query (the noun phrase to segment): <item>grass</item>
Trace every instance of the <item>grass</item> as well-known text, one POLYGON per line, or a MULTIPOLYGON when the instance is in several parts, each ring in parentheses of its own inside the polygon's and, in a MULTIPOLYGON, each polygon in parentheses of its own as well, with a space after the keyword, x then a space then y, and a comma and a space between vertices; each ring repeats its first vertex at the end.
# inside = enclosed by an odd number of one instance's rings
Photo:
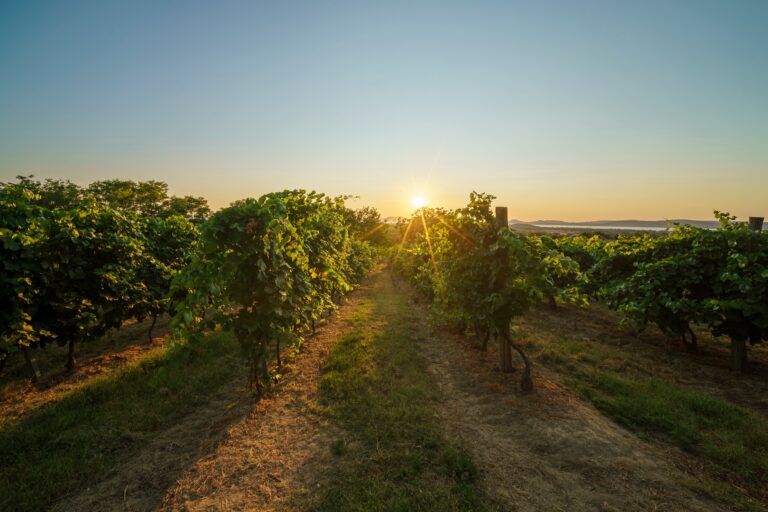
MULTIPOLYGON (((566 383, 616 422, 646 437, 661 438, 705 460, 716 473, 730 473, 739 482, 758 491, 768 485, 768 418, 758 413, 696 389, 655 377, 652 368, 648 368, 629 351, 592 341, 572 339, 563 336, 545 341, 529 337, 529 347, 538 360, 564 374, 566 383)), ((741 503, 740 508, 749 509, 748 503, 720 485, 713 489, 719 498, 732 498, 741 503)))
POLYGON ((427 374, 424 361, 418 352, 413 327, 418 322, 402 294, 397 293, 386 274, 378 274, 373 291, 363 298, 355 312, 348 320, 350 329, 339 341, 327 359, 319 391, 325 414, 338 434, 328 447, 334 459, 332 473, 322 475, 319 491, 296 508, 303 510, 356 511, 485 510, 485 506, 476 490, 477 470, 467 453, 444 438, 435 409, 437 390, 427 374))
MULTIPOLYGON (((78 363, 97 355, 107 353, 114 353, 138 343, 142 345, 146 343, 151 318, 140 322, 126 322, 118 329, 110 330, 106 335, 99 339, 77 344, 78 363)), ((29 353, 36 362, 44 379, 50 378, 52 374, 63 371, 67 357, 68 347, 51 343, 41 350, 35 349, 29 353)), ((30 377, 30 372, 25 363, 21 353, 16 353, 8 361, 5 367, 0 374, 0 384, 5 387, 27 382, 30 377)), ((161 336, 168 331, 168 325, 171 318, 167 315, 162 315, 157 321, 153 331, 153 337, 161 336)))
POLYGON ((61 399, 27 415, 22 420, 0 428, 0 510, 42 510, 65 495, 82 489, 145 445, 155 432, 166 428, 200 404, 222 384, 232 377, 238 346, 233 337, 223 333, 211 333, 202 342, 181 344, 162 351, 157 351, 117 371, 99 376, 65 395, 61 399))
POLYGON ((662 435, 684 450, 700 455, 715 463, 728 469, 747 481, 758 483, 768 481, 768 421, 755 413, 705 394, 652 378, 628 377, 605 371, 596 371, 578 380, 575 387, 585 397, 619 423, 633 429, 662 435))

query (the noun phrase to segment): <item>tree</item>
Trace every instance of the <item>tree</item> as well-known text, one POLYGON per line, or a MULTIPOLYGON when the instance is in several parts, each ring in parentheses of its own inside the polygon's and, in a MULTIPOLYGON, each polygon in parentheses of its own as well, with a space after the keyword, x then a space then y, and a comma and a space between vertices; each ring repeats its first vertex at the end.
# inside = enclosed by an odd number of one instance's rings
POLYGON ((351 235, 357 239, 366 241, 375 246, 383 247, 391 244, 391 240, 388 225, 382 222, 379 212, 373 207, 364 207, 356 210, 346 209, 345 215, 347 219, 351 235))
POLYGON ((163 208, 162 216, 172 216, 177 215, 185 218, 195 224, 200 224, 206 220, 210 215, 211 211, 208 205, 207 200, 201 197, 185 196, 184 197, 172 196, 167 199, 163 208))
POLYGON ((152 180, 144 182, 138 182, 127 180, 112 179, 95 182, 88 186, 87 191, 99 200, 120 211, 128 211, 143 215, 156 216, 162 212, 168 196, 168 185, 163 182, 152 180))

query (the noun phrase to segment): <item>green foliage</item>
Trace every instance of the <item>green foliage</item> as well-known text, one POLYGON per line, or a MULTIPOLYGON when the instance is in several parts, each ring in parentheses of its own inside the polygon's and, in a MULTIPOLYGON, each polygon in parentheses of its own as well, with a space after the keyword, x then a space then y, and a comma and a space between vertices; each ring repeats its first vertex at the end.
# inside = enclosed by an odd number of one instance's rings
MULTIPOLYGON (((669 335, 682 339, 691 350, 696 348, 696 338, 691 326, 695 324, 706 325, 715 336, 726 335, 736 344, 748 342, 754 344, 768 339, 768 236, 752 231, 728 214, 714 212, 721 223, 721 229, 712 230, 676 225, 666 236, 656 237, 645 235, 622 237, 612 241, 581 237, 564 239, 558 242, 559 248, 586 263, 588 280, 585 290, 625 315, 625 320, 640 328, 652 322, 669 335)), ((744 361, 735 360, 734 368, 744 369, 744 361)))
POLYGON ((350 246, 350 253, 348 262, 349 266, 349 275, 352 281, 356 282, 362 279, 373 267, 377 259, 377 253, 373 246, 365 241, 356 240, 352 240, 350 246))
POLYGON ((108 204, 119 211, 130 211, 141 215, 154 216, 160 214, 163 202, 167 199, 168 184, 158 181, 136 182, 129 180, 114 179, 94 182, 86 190, 100 201, 108 204))
POLYGON ((140 226, 145 242, 145 257, 141 260, 137 273, 137 280, 145 285, 146 292, 142 298, 131 306, 131 315, 140 320, 147 316, 156 317, 163 313, 171 312, 170 285, 174 276, 189 264, 199 236, 198 228, 183 216, 176 215, 165 218, 157 217, 145 217, 140 219, 140 226))
POLYGON ((470 327, 486 343, 491 332, 502 338, 502 370, 511 371, 509 347, 519 352, 526 366, 521 386, 526 390, 530 389, 530 363, 522 349, 511 341, 510 324, 513 318, 522 314, 532 305, 546 298, 553 301, 557 298, 564 302, 585 303, 577 285, 583 278, 577 262, 560 251, 554 241, 547 237, 522 236, 505 228, 498 228, 491 207, 494 196, 472 192, 468 207, 452 211, 421 208, 403 231, 404 246, 395 254, 393 262, 396 269, 408 276, 418 291, 432 301, 432 311, 439 320, 463 331, 470 327))
POLYGON ((184 217, 193 223, 198 225, 205 221, 211 215, 211 211, 206 200, 202 197, 186 196, 181 197, 175 196, 171 196, 165 200, 163 209, 161 215, 165 217, 178 216, 184 217))
MULTIPOLYGON (((177 326, 194 329, 220 324, 234 331, 253 364, 252 375, 257 382, 265 379, 268 344, 299 343, 301 331, 325 312, 371 268, 376 255, 370 244, 349 234, 362 235, 380 218, 373 208, 353 212, 344 206, 345 197, 331 198, 312 192, 288 191, 240 201, 205 222, 201 236, 195 224, 208 216, 207 204, 200 198, 169 198, 164 182, 100 181, 83 190, 69 182, 49 181, 41 183, 22 176, 14 183, 0 184, 0 205, 3 266, 0 276, 3 326, 0 335, 0 348, 3 352, 50 343, 71 344, 96 338, 130 318, 156 317, 178 302, 177 326), (181 272, 172 290, 170 282, 181 272)), ((71 349, 68 365, 74 365, 71 349)))
POLYGON ((0 238, 3 242, 0 246, 0 321, 0 352, 9 352, 21 347, 28 347, 36 343, 41 335, 50 335, 50 333, 37 331, 32 324, 32 314, 39 301, 41 285, 42 263, 40 259, 42 252, 42 245, 50 219, 50 212, 33 204, 36 197, 33 192, 19 188, 2 188, 0 192, 0 238))
POLYGON ((557 297, 564 302, 583 302, 577 284, 582 277, 578 263, 561 252, 554 241, 547 237, 522 236, 507 229, 498 229, 491 211, 492 195, 472 193, 468 207, 452 211, 422 208, 412 220, 407 232, 405 245, 394 257, 394 267, 409 277, 418 290, 433 301, 433 312, 444 321, 452 321, 481 330, 507 330, 512 318, 523 313, 530 305, 546 297, 557 297))
POLYGON ((47 179, 43 182, 33 180, 34 176, 29 176, 16 176, 16 183, 0 183, 0 187, 6 191, 26 191, 32 194, 34 204, 49 210, 75 210, 80 208, 85 200, 95 199, 102 204, 124 213, 131 213, 145 217, 161 217, 182 216, 196 224, 202 223, 212 213, 206 201, 203 197, 183 196, 168 196, 168 184, 153 180, 142 182, 115 179, 94 182, 84 189, 67 180, 57 180, 47 179))
POLYGON ((51 336, 41 336, 39 342, 43 344, 55 338, 60 343, 85 341, 101 336, 109 329, 119 327, 133 304, 142 299, 146 289, 145 285, 137 279, 137 269, 142 265, 144 241, 140 235, 137 220, 94 202, 77 209, 55 212, 49 223, 47 232, 39 247, 38 259, 42 268, 39 300, 32 313, 33 323, 37 332, 50 332, 51 336))
POLYGON ((34 203, 44 208, 51 210, 63 210, 76 209, 84 198, 84 191, 78 186, 67 180, 59 180, 47 179, 43 182, 35 181, 31 175, 29 176, 16 176, 17 183, 4 183, 0 184, 1 188, 8 192, 15 189, 18 191, 26 191, 30 193, 34 196, 34 203))
MULTIPOLYGON (((7 353, 22 348, 41 346, 54 341, 74 347, 75 343, 96 338, 132 317, 155 316, 169 308, 168 294, 170 279, 186 264, 197 237, 197 229, 187 219, 177 216, 158 217, 140 216, 129 210, 116 210, 71 183, 48 180, 43 184, 26 177, 19 177, 18 182, 0 184, 0 233, 3 243, 0 249, 3 263, 0 269, 2 327, 0 331, 0 351, 7 353)), ((68 367, 74 365, 74 354, 70 352, 68 367)))
POLYGON ((349 226, 349 231, 351 236, 358 240, 365 241, 377 247, 385 247, 391 245, 392 241, 390 237, 389 227, 382 222, 379 212, 374 207, 364 207, 356 210, 346 209, 346 219, 349 226))
POLYGON ((234 332, 252 366, 251 378, 258 388, 268 381, 267 361, 270 345, 275 344, 300 343, 302 330, 326 310, 334 308, 334 302, 350 289, 353 277, 359 277, 372 262, 367 251, 353 245, 349 236, 343 197, 330 198, 318 193, 299 190, 268 194, 260 198, 239 201, 215 214, 201 227, 201 240, 189 266, 175 280, 172 293, 185 297, 178 305, 175 323, 178 329, 194 332, 219 325, 234 332))
POLYGON ((96 181, 87 187, 87 191, 99 200, 118 210, 126 212, 132 212, 142 216, 159 217, 182 216, 193 222, 198 224, 204 221, 210 214, 210 210, 205 199, 201 197, 183 196, 185 197, 168 196, 168 187, 166 183, 152 180, 144 182, 136 182, 129 180, 115 180, 96 181))

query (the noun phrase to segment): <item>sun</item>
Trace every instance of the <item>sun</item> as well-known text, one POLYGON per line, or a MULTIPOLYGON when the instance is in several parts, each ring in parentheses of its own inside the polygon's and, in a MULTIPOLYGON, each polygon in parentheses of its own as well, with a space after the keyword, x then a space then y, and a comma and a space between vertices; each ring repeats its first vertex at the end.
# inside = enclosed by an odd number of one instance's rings
POLYGON ((411 196, 411 203, 412 207, 418 209, 423 207, 426 206, 427 202, 426 198, 421 195, 411 196))

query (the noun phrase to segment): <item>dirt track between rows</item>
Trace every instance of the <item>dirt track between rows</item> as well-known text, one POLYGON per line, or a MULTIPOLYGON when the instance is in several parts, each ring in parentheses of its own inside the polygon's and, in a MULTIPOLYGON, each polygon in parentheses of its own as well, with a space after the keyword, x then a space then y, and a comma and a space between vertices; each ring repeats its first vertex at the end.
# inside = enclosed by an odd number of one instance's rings
POLYGON ((500 502, 505 511, 719 511, 724 509, 685 490, 679 482, 683 477, 669 459, 669 453, 642 441, 615 424, 561 386, 556 375, 537 367, 534 373, 536 390, 526 396, 516 389, 520 371, 506 375, 497 370, 495 351, 481 352, 470 347, 465 339, 422 324, 420 342, 431 372, 441 391, 441 414, 449 434, 469 449, 481 470, 483 487, 486 493, 500 502))

